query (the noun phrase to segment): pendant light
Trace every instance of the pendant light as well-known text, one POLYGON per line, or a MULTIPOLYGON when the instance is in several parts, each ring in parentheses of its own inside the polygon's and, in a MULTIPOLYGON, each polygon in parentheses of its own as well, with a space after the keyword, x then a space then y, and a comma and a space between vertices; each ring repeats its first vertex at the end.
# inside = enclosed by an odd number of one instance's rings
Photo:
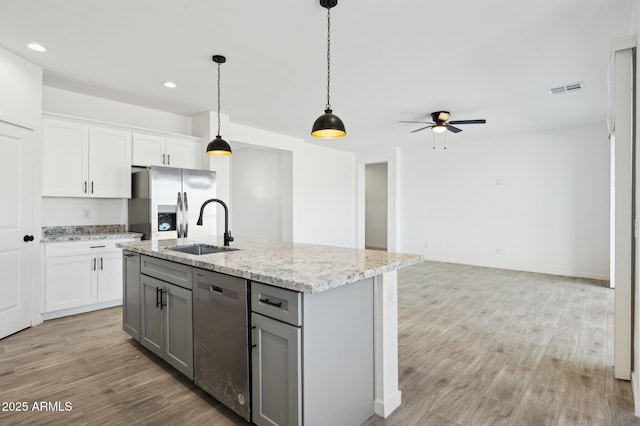
POLYGON ((337 5, 337 0, 319 0, 321 6, 327 9, 327 26, 328 30, 327 43, 327 102, 324 115, 322 115, 314 122, 311 134, 314 137, 324 139, 333 139, 342 137, 346 135, 346 132, 344 124, 341 119, 332 112, 330 101, 330 9, 337 5))
POLYGON ((206 155, 211 155, 228 156, 232 154, 231 146, 220 136, 221 123, 220 116, 220 65, 226 62, 226 58, 221 55, 214 55, 212 58, 213 62, 217 63, 218 68, 217 89, 218 96, 217 97, 217 119, 218 125, 216 138, 209 143, 206 150, 206 155))

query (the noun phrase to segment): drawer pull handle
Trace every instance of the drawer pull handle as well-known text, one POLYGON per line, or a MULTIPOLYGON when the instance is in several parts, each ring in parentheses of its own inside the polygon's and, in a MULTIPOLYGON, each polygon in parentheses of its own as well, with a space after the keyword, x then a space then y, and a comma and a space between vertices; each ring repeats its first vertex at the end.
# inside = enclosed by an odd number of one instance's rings
POLYGON ((93 246, 89 247, 92 249, 97 248, 104 248, 107 246, 103 245, 99 245, 97 246, 93 246))
POLYGON ((223 294, 223 289, 219 287, 214 285, 210 285, 209 290, 213 293, 223 294))
POLYGON ((272 306, 280 308, 282 306, 282 302, 273 302, 268 299, 259 299, 259 302, 272 306))
POLYGON ((123 255, 126 257, 130 257, 128 258, 133 257, 136 255, 132 253, 128 253, 123 255))

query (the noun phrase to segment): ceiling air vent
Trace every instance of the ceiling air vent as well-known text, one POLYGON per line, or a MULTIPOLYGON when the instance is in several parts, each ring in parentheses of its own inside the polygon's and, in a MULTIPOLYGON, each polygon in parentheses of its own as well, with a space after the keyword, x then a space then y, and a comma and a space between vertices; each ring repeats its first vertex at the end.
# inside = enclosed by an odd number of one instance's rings
POLYGON ((584 82, 576 82, 578 83, 573 83, 562 86, 554 87, 550 89, 550 92, 555 95, 556 95, 575 92, 582 90, 584 86, 584 82))

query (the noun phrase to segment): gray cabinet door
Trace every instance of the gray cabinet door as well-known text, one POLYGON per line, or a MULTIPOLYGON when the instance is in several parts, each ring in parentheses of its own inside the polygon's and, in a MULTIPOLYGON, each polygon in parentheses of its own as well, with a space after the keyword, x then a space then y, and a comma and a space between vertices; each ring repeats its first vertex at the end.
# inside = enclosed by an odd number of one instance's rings
POLYGON ((140 293, 141 289, 140 282, 140 254, 124 251, 123 254, 123 330, 140 342, 141 308, 141 302, 140 293))
POLYGON ((141 275, 140 282, 140 289, 142 301, 141 306, 141 344, 159 356, 164 357, 164 323, 165 319, 164 310, 165 306, 161 309, 161 301, 166 300, 160 292, 166 284, 159 280, 143 275, 141 275))
POLYGON ((193 338, 192 291, 170 284, 165 284, 166 291, 163 296, 164 304, 163 311, 166 316, 165 345, 165 350, 164 357, 167 362, 191 379, 193 379, 193 338))
POLYGON ((251 316, 253 331, 252 373, 252 421, 258 426, 289 425, 301 425, 302 404, 301 393, 301 329, 252 312, 251 316))

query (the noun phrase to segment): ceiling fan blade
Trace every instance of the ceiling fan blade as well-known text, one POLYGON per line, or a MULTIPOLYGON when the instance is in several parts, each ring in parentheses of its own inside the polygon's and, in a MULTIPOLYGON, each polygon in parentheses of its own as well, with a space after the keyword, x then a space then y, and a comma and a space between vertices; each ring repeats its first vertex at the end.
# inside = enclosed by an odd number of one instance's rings
POLYGON ((431 122, 415 121, 399 121, 399 123, 411 123, 428 124, 433 124, 435 123, 431 122))
POLYGON ((462 129, 460 129, 451 125, 447 124, 446 127, 448 130, 454 133, 458 133, 462 131, 462 129))
POLYGON ((417 132, 433 127, 433 125, 428 125, 430 126, 423 127, 412 131, 409 133, 413 133, 417 132))
POLYGON ((450 121, 449 124, 485 124, 487 120, 483 119, 474 119, 472 120, 462 120, 450 121))

